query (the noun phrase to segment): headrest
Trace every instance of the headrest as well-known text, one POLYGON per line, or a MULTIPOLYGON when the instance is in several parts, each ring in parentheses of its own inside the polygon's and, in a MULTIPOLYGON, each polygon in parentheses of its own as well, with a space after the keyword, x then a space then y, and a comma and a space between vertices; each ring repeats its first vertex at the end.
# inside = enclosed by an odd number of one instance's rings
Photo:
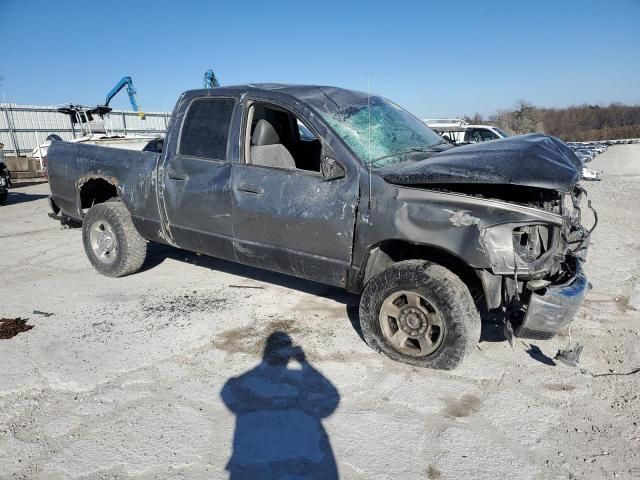
POLYGON ((279 144, 280 142, 280 138, 274 127, 267 120, 261 119, 257 122, 254 131, 251 141, 252 145, 259 146, 279 144))

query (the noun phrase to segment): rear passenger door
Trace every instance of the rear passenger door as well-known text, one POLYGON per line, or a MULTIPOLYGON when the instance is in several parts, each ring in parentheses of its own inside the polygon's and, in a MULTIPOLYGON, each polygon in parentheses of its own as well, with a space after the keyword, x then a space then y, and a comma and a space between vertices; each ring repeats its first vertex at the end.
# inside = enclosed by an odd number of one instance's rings
POLYGON ((221 97, 205 97, 192 100, 184 115, 175 152, 167 152, 168 157, 164 164, 162 196, 166 218, 165 222, 166 228, 175 244, 183 248, 223 258, 234 258, 233 252, 230 187, 231 164, 228 158, 229 133, 236 104, 236 99, 221 97))

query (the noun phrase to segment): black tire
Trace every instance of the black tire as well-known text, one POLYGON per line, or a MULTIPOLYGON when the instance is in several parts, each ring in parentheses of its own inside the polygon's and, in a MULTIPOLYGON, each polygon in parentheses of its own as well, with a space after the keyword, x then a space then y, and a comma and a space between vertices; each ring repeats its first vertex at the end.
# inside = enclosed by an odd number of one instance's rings
POLYGON ((4 190, 6 191, 0 191, 0 205, 4 205, 5 204, 8 197, 8 191, 4 190))
POLYGON ((147 243, 140 235, 133 225, 129 212, 122 203, 115 201, 111 201, 92 206, 83 219, 82 230, 84 248, 88 258, 96 270, 102 274, 111 277, 120 277, 137 272, 142 266, 146 257, 147 243), (112 249, 101 256, 96 250, 101 248, 95 241, 96 234, 92 237, 92 227, 96 232, 101 226, 108 229, 109 237, 113 237, 115 241, 111 242, 112 249))
MULTIPOLYGON (((457 275, 440 265, 420 260, 410 260, 396 263, 370 280, 365 286, 360 303, 360 324, 365 341, 372 348, 395 360, 415 366, 446 370, 454 369, 475 349, 480 339, 481 319, 468 288, 457 275), (433 309, 443 327, 436 327, 440 335, 438 342, 431 346, 436 349, 425 356, 421 356, 422 346, 418 346, 418 355, 408 355, 392 344, 383 331, 381 309, 385 302, 404 291, 417 294, 422 302, 427 299, 429 309, 433 309)), ((411 348, 413 341, 417 346, 417 340, 410 338, 402 344, 411 348)), ((400 332, 400 320, 396 320, 397 332, 400 332)), ((432 318, 433 313, 428 313, 424 318, 432 318)), ((403 328, 411 328, 405 320, 403 328)), ((431 332, 433 327, 427 325, 427 332, 431 332)), ((401 308, 411 308, 408 304, 401 308)), ((406 313, 400 313, 406 318, 406 313)))

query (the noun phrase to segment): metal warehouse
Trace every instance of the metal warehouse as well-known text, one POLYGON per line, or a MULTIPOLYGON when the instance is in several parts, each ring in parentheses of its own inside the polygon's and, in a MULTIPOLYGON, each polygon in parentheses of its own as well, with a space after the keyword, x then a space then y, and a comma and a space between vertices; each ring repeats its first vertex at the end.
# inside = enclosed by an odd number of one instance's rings
MULTIPOLYGON (((9 103, 0 103, 0 143, 4 144, 5 155, 28 155, 39 145, 43 143, 48 135, 53 134, 59 135, 63 140, 70 140, 80 135, 79 127, 73 125, 69 116, 58 111, 58 106, 44 106, 20 105, 9 103)), ((171 114, 164 112, 145 112, 144 120, 135 112, 129 111, 113 110, 109 115, 105 116, 105 125, 115 134, 161 134, 165 132, 171 114)))

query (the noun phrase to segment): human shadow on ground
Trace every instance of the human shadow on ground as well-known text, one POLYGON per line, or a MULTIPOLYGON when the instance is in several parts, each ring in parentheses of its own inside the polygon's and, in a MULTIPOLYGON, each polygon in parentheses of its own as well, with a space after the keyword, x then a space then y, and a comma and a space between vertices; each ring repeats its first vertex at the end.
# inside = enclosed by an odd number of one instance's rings
POLYGON ((230 480, 276 479, 292 479, 297 478, 330 480, 338 478, 337 466, 327 433, 320 420, 331 415, 339 405, 340 397, 337 388, 308 362, 302 348, 293 345, 288 333, 277 331, 268 336, 261 363, 243 374, 228 380, 221 391, 221 397, 225 404, 236 416, 232 455, 226 467, 230 474, 230 480), (292 368, 295 362, 300 368, 292 368))

